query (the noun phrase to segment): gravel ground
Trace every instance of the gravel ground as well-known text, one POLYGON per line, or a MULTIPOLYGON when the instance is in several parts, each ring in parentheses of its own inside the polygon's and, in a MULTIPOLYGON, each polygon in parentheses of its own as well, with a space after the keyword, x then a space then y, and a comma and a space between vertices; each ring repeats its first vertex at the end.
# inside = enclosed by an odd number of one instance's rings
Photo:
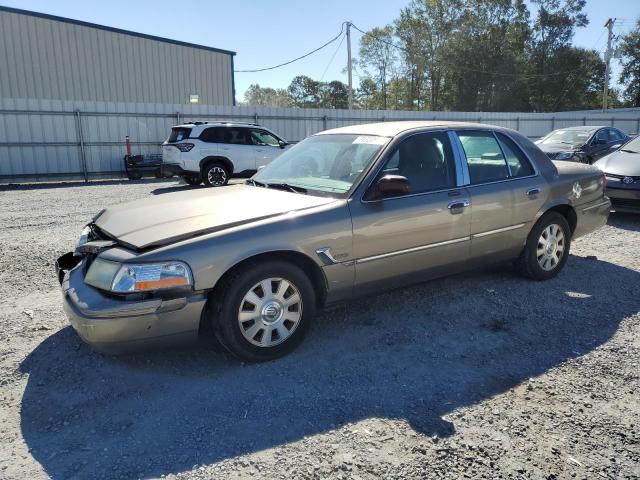
POLYGON ((66 322, 53 269, 54 258, 73 248, 82 225, 104 205, 185 188, 173 181, 3 188, 0 198, 0 479, 76 478, 282 478, 640 478, 640 216, 612 215, 606 227, 574 243, 568 264, 559 278, 541 284, 523 279, 506 268, 460 275, 359 301, 322 313, 299 350, 282 360, 256 365, 241 365, 214 346, 202 345, 185 350, 118 357, 99 356, 84 345, 66 322))

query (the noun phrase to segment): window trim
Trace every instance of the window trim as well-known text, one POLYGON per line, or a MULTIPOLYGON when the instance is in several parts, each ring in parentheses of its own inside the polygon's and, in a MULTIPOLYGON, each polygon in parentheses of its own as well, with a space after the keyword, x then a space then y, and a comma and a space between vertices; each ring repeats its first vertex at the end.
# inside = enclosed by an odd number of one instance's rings
MULTIPOLYGON (((498 134, 500 134, 504 136, 514 144, 519 152, 520 152, 531 169, 531 171, 535 173, 536 171, 533 165, 533 163, 528 156, 518 144, 514 139, 507 135, 503 132, 499 132, 493 131, 498 141, 498 143, 502 150, 504 155, 504 151, 500 142, 500 138, 498 134)), ((512 179, 525 178, 531 176, 535 175, 527 175, 516 177, 512 175, 511 168, 507 162, 510 172, 510 178, 512 179)), ((518 156, 518 152, 514 152, 517 158, 518 156)), ((509 148, 512 147, 508 144, 509 148)), ((505 162, 506 160, 506 154, 505 156, 505 162)), ((522 160, 519 157, 518 160, 522 160)))
MULTIPOLYGON (((508 177, 506 178, 488 181, 489 182, 484 182, 472 183, 470 177, 470 173, 469 173, 468 182, 469 180, 468 186, 474 186, 483 184, 487 184, 501 182, 516 178, 517 177, 512 177, 510 167, 506 161, 506 157, 494 130, 492 129, 485 130, 479 129, 468 128, 461 131, 476 132, 489 132, 494 139, 496 142, 499 148, 508 171, 508 177)), ((460 147, 463 160, 468 172, 469 172, 469 168, 468 159, 466 155, 466 152, 458 135, 458 130, 454 131, 458 137, 458 141, 460 142, 460 147)))
POLYGON ((425 130, 404 132, 396 136, 379 155, 378 159, 374 163, 368 174, 372 178, 367 182, 365 176, 358 186, 359 187, 366 183, 367 184, 360 195, 360 203, 364 204, 386 202, 384 201, 403 199, 413 197, 433 194, 454 191, 464 188, 462 174, 459 163, 455 145, 451 142, 451 129, 447 128, 440 128, 425 130), (446 134, 451 145, 452 154, 454 158, 455 180, 456 185, 444 189, 413 193, 374 200, 369 200, 365 197, 372 187, 374 182, 399 145, 404 141, 414 136, 422 134, 429 134, 431 133, 442 133, 446 134))
MULTIPOLYGON (((458 143, 461 150, 460 154, 462 155, 461 159, 465 169, 466 175, 466 183, 461 186, 468 187, 473 187, 494 184, 538 177, 540 174, 539 170, 536 164, 529 155, 507 131, 499 131, 513 141, 523 154, 530 164, 534 173, 530 175, 519 177, 512 177, 505 179, 473 184, 470 183, 470 179, 466 157, 462 145, 458 136, 458 132, 463 131, 485 131, 481 129, 470 127, 468 128, 460 128, 452 129, 451 131, 456 137, 458 143)), ((494 133, 495 129, 486 129, 494 133)))

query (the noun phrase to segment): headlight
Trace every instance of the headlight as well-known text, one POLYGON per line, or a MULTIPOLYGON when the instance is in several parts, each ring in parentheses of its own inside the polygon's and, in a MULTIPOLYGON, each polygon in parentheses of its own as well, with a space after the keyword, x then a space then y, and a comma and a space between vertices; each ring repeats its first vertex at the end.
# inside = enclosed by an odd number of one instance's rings
POLYGON ((572 152, 560 152, 555 155, 555 159, 558 160, 566 160, 571 159, 574 155, 574 153, 572 152))
POLYGON ((79 240, 77 246, 79 247, 87 243, 88 241, 89 236, 91 233, 91 228, 88 224, 87 226, 85 226, 80 235, 79 240))
POLYGON ((85 283, 104 290, 108 290, 117 293, 127 293, 142 292, 188 286, 193 284, 191 272, 188 266, 181 262, 167 262, 147 264, 122 264, 97 258, 91 265, 85 278, 85 283))

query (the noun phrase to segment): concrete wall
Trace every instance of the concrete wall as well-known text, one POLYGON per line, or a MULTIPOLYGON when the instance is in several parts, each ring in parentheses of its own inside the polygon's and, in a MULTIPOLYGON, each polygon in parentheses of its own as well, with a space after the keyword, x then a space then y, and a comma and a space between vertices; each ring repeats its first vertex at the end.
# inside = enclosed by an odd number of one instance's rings
POLYGON ((540 137, 555 129, 575 125, 603 125, 614 126, 628 133, 640 132, 640 112, 619 112, 612 110, 605 114, 600 112, 523 113, 433 112, 312 109, 161 104, 15 100, 0 100, 0 182, 82 178, 85 166, 90 178, 122 175, 124 150, 123 142, 126 135, 131 137, 134 154, 160 153, 160 145, 168 136, 171 126, 188 121, 227 120, 259 123, 274 130, 286 139, 298 141, 321 130, 354 124, 396 120, 437 120, 468 121, 499 125, 517 130, 532 138, 540 137))
POLYGON ((160 39, 159 38, 47 15, 0 7, 0 98, 27 99, 188 104, 190 94, 198 94, 200 103, 212 105, 233 105, 233 52, 160 39))

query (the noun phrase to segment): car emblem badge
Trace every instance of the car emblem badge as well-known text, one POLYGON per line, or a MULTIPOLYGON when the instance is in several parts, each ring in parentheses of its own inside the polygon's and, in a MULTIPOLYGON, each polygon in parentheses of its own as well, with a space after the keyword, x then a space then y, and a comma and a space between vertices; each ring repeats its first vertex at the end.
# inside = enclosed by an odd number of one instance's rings
POLYGON ((629 176, 625 176, 622 180, 623 183, 628 185, 634 183, 634 178, 629 176))
POLYGON ((576 199, 579 199, 581 196, 582 192, 582 188, 578 182, 576 182, 573 187, 573 193, 576 199))

